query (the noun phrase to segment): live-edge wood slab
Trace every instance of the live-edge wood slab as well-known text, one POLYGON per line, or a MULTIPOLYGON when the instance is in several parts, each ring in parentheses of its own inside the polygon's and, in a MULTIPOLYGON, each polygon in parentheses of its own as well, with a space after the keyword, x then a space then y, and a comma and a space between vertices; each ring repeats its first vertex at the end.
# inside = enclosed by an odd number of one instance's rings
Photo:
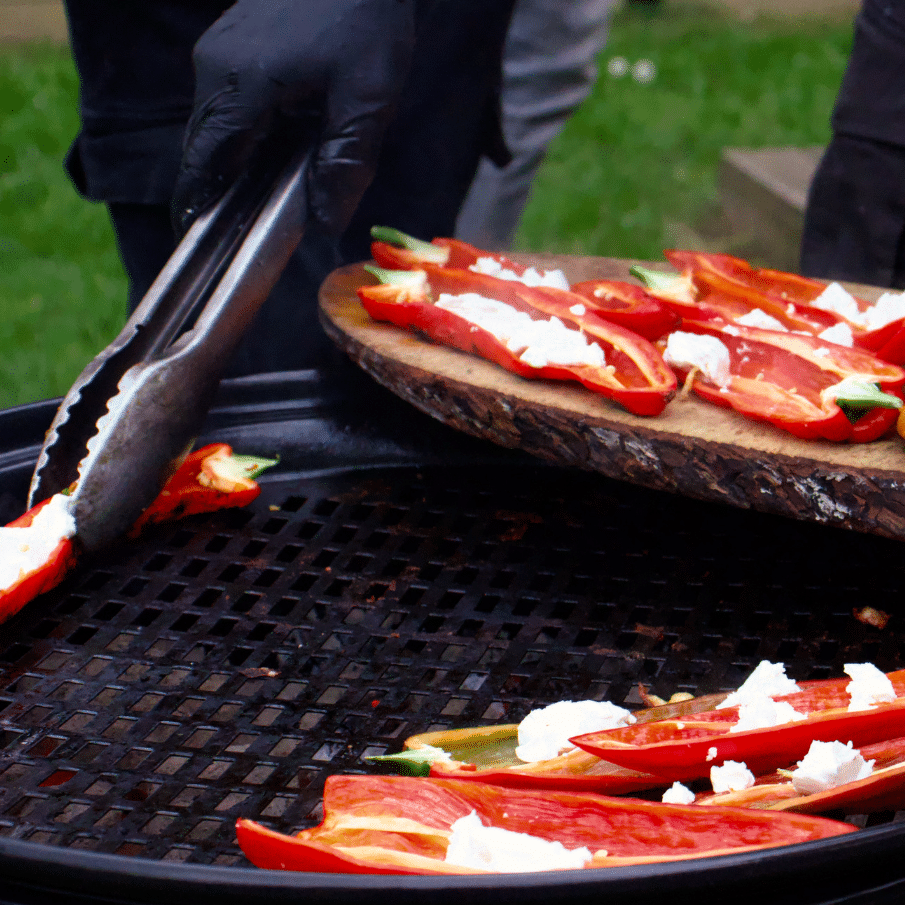
MULTIPOLYGON (((594 471, 651 488, 905 540, 905 442, 896 433, 867 445, 800 440, 769 425, 762 425, 688 395, 679 394, 659 417, 647 418, 634 415, 577 384, 525 380, 475 356, 426 342, 397 327, 373 321, 359 304, 355 289, 373 280, 360 264, 337 270, 323 285, 320 295, 320 316, 327 333, 360 367, 388 389, 449 426, 511 448, 522 449, 550 462, 594 471)), ((630 262, 618 259, 540 255, 529 259, 540 266, 562 268, 572 282, 593 277, 627 279, 630 262)), ((881 292, 858 287, 861 295, 881 292)))

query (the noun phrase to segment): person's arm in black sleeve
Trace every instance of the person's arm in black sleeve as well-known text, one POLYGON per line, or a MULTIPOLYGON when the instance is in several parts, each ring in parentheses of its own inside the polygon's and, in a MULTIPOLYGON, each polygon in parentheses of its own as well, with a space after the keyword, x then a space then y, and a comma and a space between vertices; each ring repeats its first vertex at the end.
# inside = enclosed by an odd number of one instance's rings
POLYGON ((374 173, 385 129, 391 120, 410 65, 414 36, 413 0, 239 0, 199 39, 194 52, 196 75, 195 108, 187 129, 182 163, 172 203, 177 230, 184 231, 197 214, 214 202, 233 182, 278 124, 296 123, 313 133, 314 152, 309 183, 309 217, 326 233, 337 237, 345 228, 374 173))

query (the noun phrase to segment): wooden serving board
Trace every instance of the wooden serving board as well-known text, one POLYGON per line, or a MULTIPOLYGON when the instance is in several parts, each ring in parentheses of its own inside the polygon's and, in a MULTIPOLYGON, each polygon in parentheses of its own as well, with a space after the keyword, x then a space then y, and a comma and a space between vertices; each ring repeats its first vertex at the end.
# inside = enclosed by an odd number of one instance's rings
MULTIPOLYGON (((425 342, 396 327, 371 320, 359 303, 355 289, 373 280, 359 264, 337 270, 323 285, 320 298, 321 319, 328 334, 360 367, 393 392, 449 426, 511 448, 519 448, 554 463, 586 469, 656 489, 905 540, 905 441, 895 434, 869 444, 839 444, 823 441, 804 441, 771 426, 759 424, 688 395, 679 394, 659 417, 647 418, 633 415, 579 385, 523 379, 475 356, 425 342)), ((630 260, 543 255, 530 257, 530 263, 563 269, 571 281, 595 278, 629 279, 630 260)), ((857 287, 859 295, 876 298, 881 290, 857 287)))

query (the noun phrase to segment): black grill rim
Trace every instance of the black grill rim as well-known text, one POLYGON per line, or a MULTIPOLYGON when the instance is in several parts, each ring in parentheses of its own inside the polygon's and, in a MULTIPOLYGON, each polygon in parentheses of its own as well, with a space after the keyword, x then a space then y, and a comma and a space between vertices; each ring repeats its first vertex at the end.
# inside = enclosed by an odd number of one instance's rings
POLYGON ((433 905, 452 905, 466 895, 473 898, 484 893, 503 905, 545 903, 563 896, 571 903, 599 903, 601 895, 617 896, 620 903, 652 901, 667 892, 672 901, 715 901, 717 896, 735 893, 750 883, 758 885, 774 903, 798 905, 828 901, 835 903, 901 901, 905 880, 898 868, 904 830, 899 826, 889 825, 859 831, 855 834, 764 851, 634 867, 498 876, 419 876, 319 874, 146 861, 117 855, 91 853, 0 838, 0 902, 82 902, 82 898, 66 898, 74 890, 90 890, 91 902, 183 905, 247 905, 250 893, 275 903, 298 902, 302 893, 327 900, 333 905, 365 905, 382 893, 392 894, 398 905, 420 905, 426 894, 433 905), (15 892, 29 898, 7 899, 15 892), (64 896, 48 900, 46 895, 64 896))

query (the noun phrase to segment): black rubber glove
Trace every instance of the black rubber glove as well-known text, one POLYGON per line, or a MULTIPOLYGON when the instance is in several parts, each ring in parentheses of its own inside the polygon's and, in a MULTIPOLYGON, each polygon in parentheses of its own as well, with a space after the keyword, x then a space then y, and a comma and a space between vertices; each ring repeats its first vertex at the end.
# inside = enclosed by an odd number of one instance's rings
POLYGON ((345 229, 374 174, 383 134, 394 113, 410 65, 414 34, 414 0, 239 0, 199 39, 194 52, 196 75, 195 108, 186 133, 182 165, 174 193, 173 210, 176 229, 181 232, 228 188, 260 147, 276 134, 303 135, 316 145, 309 181, 309 217, 329 235, 338 236, 345 229))

